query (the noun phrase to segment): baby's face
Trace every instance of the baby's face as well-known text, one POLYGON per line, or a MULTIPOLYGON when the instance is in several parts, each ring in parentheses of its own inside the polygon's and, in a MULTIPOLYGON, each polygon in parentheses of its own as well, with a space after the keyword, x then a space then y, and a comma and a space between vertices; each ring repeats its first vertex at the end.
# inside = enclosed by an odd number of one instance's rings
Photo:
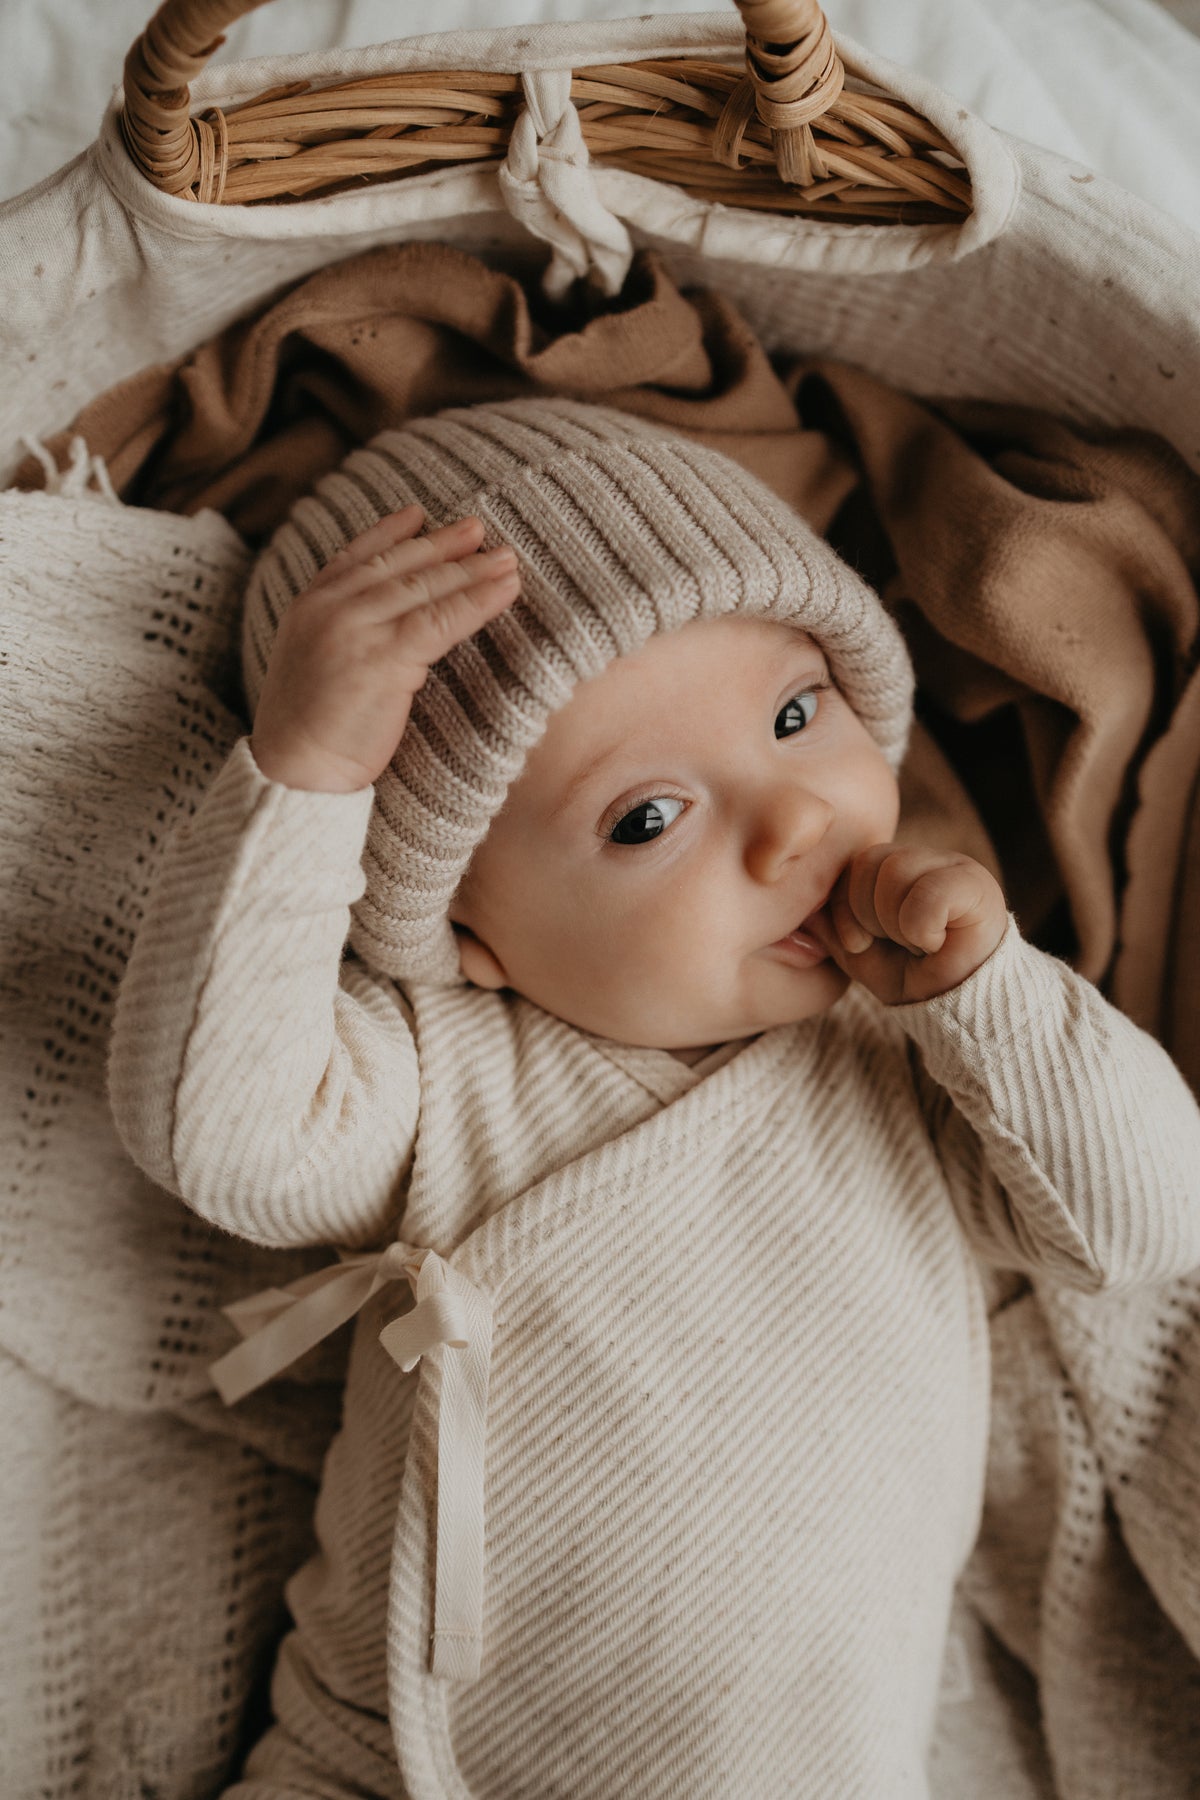
POLYGON ((831 681, 825 657, 809 637, 782 623, 739 616, 693 622, 608 665, 555 714, 477 850, 452 907, 464 975, 479 986, 511 988, 577 1027, 629 1044, 681 1050, 742 1038, 825 1011, 844 993, 848 978, 818 951, 787 939, 820 906, 853 853, 894 837, 899 814, 898 785, 878 746, 831 681))

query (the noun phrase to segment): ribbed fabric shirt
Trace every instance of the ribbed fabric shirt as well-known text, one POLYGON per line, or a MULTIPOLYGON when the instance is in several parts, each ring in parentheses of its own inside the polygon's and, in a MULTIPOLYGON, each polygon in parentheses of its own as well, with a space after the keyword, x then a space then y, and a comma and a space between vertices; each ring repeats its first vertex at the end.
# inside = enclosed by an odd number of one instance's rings
POLYGON ((207 1219, 258 1244, 381 1248, 396 1239, 435 1252, 470 1324, 466 1346, 436 1345, 405 1375, 377 1340, 412 1304, 406 1284, 386 1280, 358 1315, 341 1431, 327 1462, 317 1520, 322 1549, 288 1590, 295 1623, 272 1690, 278 1724, 251 1760, 255 1774, 285 1771, 300 1742, 350 1790, 481 1797, 922 1796, 951 1593, 978 1526, 987 1446, 988 1348, 982 1265, 1016 1269, 1091 1292, 1162 1280, 1200 1265, 1200 1111, 1166 1053, 1065 965, 1023 942, 1014 921, 981 969, 936 1000, 886 1009, 855 986, 827 1014, 723 1048, 691 1067, 667 1052, 621 1046, 573 1028, 514 994, 386 980, 343 954, 372 796, 300 793, 264 778, 244 738, 164 853, 119 996, 108 1074, 120 1135, 141 1167, 207 1219), (473 1578, 438 1565, 482 1526, 476 1658, 437 1672, 430 1653, 444 1590, 458 1604, 473 1578))

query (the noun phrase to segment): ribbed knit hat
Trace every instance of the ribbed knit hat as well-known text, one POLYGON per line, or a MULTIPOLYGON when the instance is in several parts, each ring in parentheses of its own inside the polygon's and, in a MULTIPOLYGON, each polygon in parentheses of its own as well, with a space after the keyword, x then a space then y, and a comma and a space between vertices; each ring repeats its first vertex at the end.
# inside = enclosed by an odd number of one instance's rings
POLYGON ((276 629, 287 606, 349 540, 389 513, 417 501, 435 526, 473 513, 485 523, 484 549, 508 543, 517 551, 523 584, 519 600, 431 668, 390 767, 380 776, 364 854, 366 892, 354 909, 349 943, 373 968, 397 978, 446 982, 461 980, 448 908, 467 865, 552 713, 565 704, 578 682, 689 620, 741 612, 795 624, 820 642, 835 682, 897 770, 910 728, 914 678, 902 638, 873 592, 798 516, 755 478, 718 453, 618 411, 557 399, 534 398, 449 410, 377 436, 297 503, 252 570, 244 614, 243 663, 247 699, 256 708, 276 629))

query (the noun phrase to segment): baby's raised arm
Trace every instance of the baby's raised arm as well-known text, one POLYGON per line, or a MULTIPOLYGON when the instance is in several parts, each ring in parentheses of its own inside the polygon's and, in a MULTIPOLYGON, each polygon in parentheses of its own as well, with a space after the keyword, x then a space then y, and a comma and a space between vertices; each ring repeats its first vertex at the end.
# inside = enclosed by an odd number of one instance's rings
POLYGON ((429 665, 512 601, 520 587, 512 551, 477 556, 483 526, 470 518, 418 539, 423 514, 415 506, 381 521, 333 560, 281 621, 257 710, 253 739, 240 739, 194 816, 177 829, 163 852, 118 997, 109 1057, 109 1098, 121 1138, 141 1168, 215 1224, 263 1244, 371 1243, 387 1228, 415 1133, 419 1101, 416 1056, 406 1005, 393 983, 342 957, 353 903, 364 890, 361 857, 373 796, 370 784, 391 759, 429 665))
POLYGON ((889 1007, 919 1053, 913 1075, 960 1214, 974 1246, 985 1259, 1091 1292, 1166 1280, 1200 1267, 1200 1108, 1165 1050, 1066 965, 1023 942, 994 877, 970 858, 909 845, 881 844, 853 857, 816 928, 838 963, 889 1007))

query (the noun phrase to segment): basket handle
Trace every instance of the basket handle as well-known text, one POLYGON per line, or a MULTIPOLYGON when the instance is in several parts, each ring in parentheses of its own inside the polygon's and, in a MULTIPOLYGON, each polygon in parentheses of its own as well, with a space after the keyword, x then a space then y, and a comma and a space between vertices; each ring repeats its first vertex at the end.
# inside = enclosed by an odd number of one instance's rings
POLYGON ((209 199, 209 194, 195 192, 201 182, 200 141, 211 128, 204 121, 191 119, 189 82, 200 72, 224 40, 224 28, 264 4, 267 0, 164 0, 126 56, 123 75, 124 99, 121 123, 125 143, 138 169, 162 191, 182 197, 209 199))
MULTIPOLYGON (((191 118, 189 84, 219 47, 226 27, 267 2, 263 0, 165 0, 125 58, 122 127, 127 148, 139 170, 161 190, 181 197, 214 198, 202 190, 202 167, 212 165, 212 156, 202 159, 201 146, 214 129, 204 118, 191 118)), ((830 108, 842 90, 844 71, 818 0, 736 0, 746 26, 748 75, 722 116, 714 141, 714 156, 736 167, 740 142, 754 112, 771 131, 780 175, 784 181, 805 184, 827 173, 813 144, 811 124, 830 108)))
POLYGON ((747 80, 732 95, 714 136, 713 155, 720 161, 739 167, 738 145, 753 112, 771 131, 779 177, 785 182, 803 185, 826 178, 829 172, 814 143, 811 125, 828 111, 842 91, 846 72, 835 48, 827 20, 817 0, 736 0, 746 28, 747 80))

